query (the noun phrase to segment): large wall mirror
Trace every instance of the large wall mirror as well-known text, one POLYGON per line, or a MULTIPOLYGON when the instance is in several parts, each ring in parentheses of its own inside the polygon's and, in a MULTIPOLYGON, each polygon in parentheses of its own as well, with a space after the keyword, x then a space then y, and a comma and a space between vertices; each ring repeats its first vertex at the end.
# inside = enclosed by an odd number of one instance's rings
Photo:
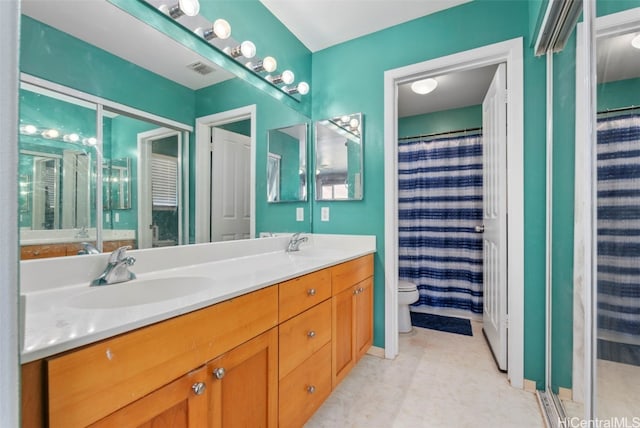
POLYGON ((307 200, 307 142, 308 128, 306 123, 292 126, 268 130, 267 176, 267 202, 294 202, 307 200))
POLYGON ((363 196, 363 125, 361 112, 334 117, 316 122, 315 131, 315 200, 361 200, 363 196))

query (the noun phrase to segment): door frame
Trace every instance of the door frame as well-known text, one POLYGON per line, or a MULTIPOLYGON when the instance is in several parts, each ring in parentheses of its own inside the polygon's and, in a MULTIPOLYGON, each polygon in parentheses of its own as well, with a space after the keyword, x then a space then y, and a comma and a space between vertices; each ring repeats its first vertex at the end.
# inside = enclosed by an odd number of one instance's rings
POLYGON ((210 128, 248 119, 251 123, 250 127, 251 131, 250 140, 251 144, 250 165, 250 237, 255 238, 256 196, 255 192, 256 178, 256 105, 254 104, 227 111, 196 118, 195 140, 196 144, 195 149, 195 243, 202 243, 210 242, 211 221, 210 214, 211 203, 210 164, 209 160, 210 128))
POLYGON ((397 125, 398 115, 397 111, 398 85, 409 81, 506 62, 508 95, 507 124, 507 192, 508 232, 507 252, 509 256, 508 281, 508 324, 507 341, 508 369, 507 376, 513 387, 522 388, 524 379, 524 197, 523 118, 523 37, 513 39, 386 71, 384 78, 384 107, 385 139, 384 146, 385 168, 385 358, 394 358, 398 353, 397 297, 398 275, 398 219, 397 186, 398 180, 397 125))
POLYGON ((185 137, 185 132, 162 127, 137 134, 137 138, 138 156, 139 162, 137 174, 138 232, 138 248, 152 248, 152 240, 148 240, 149 236, 144 225, 145 223, 150 224, 148 220, 152 218, 152 204, 142 204, 141 201, 150 201, 152 190, 151 174, 152 146, 153 141, 174 135, 178 136, 178 196, 179 200, 178 215, 178 240, 177 245, 185 244, 185 236, 188 236, 188 224, 185 226, 183 219, 188 218, 188 214, 185 214, 185 200, 188 201, 185 197, 184 193, 188 193, 188 189, 183 189, 183 183, 188 182, 188 175, 185 176, 183 169, 183 161, 185 157, 183 152, 185 137))

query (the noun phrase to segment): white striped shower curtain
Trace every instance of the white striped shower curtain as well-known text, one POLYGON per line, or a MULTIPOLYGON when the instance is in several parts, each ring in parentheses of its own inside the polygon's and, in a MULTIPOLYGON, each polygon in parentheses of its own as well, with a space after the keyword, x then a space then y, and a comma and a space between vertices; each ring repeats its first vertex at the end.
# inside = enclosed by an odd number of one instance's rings
POLYGON ((431 307, 460 309, 479 314, 483 312, 482 253, 482 237, 473 229, 482 222, 482 136, 472 136, 441 138, 427 141, 421 139, 399 143, 398 156, 399 192, 399 279, 417 283, 421 299, 413 306, 427 305, 431 307))

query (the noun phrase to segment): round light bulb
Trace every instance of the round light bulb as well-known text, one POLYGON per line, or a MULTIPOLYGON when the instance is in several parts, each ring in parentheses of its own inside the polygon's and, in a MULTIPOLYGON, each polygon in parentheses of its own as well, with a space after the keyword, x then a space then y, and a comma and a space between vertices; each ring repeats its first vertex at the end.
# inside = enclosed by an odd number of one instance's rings
POLYGON ((216 36, 221 39, 226 39, 230 37, 231 33, 231 26, 226 20, 222 19, 217 19, 213 24, 213 31, 216 36))
POLYGON ((428 78, 412 83, 411 87, 412 91, 418 94, 422 95, 427 94, 435 90, 439 83, 433 78, 428 78))
POLYGON ((158 6, 158 10, 159 10, 163 13, 167 15, 171 14, 170 13, 170 10, 168 6, 165 4, 161 4, 163 5, 158 6))
POLYGON ((293 72, 289 70, 284 70, 281 76, 281 78, 283 83, 288 85, 294 82, 295 78, 295 76, 293 72))
POLYGON ((75 133, 71 133, 73 134, 68 134, 64 135, 63 140, 66 142, 70 142, 74 143, 79 141, 80 139, 79 135, 75 133))
POLYGON ((37 128, 33 125, 25 125, 20 128, 21 132, 27 134, 31 135, 36 133, 37 132, 37 128))
POLYGON ((256 53, 256 47, 254 43, 250 41, 243 41, 240 47, 240 51, 243 57, 249 59, 254 57, 256 53))
POLYGON ((262 61, 262 65, 265 71, 270 73, 276 70, 277 68, 277 62, 275 58, 270 56, 266 56, 262 61))
POLYGON ((300 82, 297 87, 298 93, 302 95, 305 95, 309 93, 310 88, 309 84, 303 81, 304 82, 300 82))
POLYGON ((59 131, 55 129, 49 129, 44 131, 43 130, 42 135, 43 137, 49 139, 54 139, 59 137, 59 131))
POLYGON ((359 122, 358 119, 354 118, 352 119, 351 119, 349 123, 350 127, 355 129, 356 128, 359 126, 359 122))
POLYGON ((97 140, 95 137, 91 137, 89 138, 84 138, 82 141, 83 144, 91 146, 95 146, 97 144, 97 140))
POLYGON ((180 9, 185 15, 190 16, 195 16, 199 13, 200 5, 198 0, 179 0, 178 4, 180 9))
POLYGON ((345 124, 349 122, 350 118, 350 116, 345 115, 340 118, 340 121, 345 124))
POLYGON ((640 34, 638 34, 632 39, 631 44, 634 48, 639 49, 640 49, 640 34))

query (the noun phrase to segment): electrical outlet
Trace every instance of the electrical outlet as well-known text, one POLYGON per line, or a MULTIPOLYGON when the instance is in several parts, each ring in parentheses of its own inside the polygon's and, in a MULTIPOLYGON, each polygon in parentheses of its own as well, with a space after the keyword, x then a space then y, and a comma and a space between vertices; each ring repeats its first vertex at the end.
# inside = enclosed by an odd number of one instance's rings
POLYGON ((330 218, 330 212, 329 207, 321 207, 321 221, 328 222, 330 218))
POLYGON ((120 217, 118 212, 114 213, 114 222, 118 223, 119 221, 119 217, 120 217))
POLYGON ((110 222, 110 213, 105 213, 105 220, 107 223, 110 222))
POLYGON ((304 221, 304 208, 300 207, 299 207, 297 208, 296 209, 296 221, 300 222, 304 221))

